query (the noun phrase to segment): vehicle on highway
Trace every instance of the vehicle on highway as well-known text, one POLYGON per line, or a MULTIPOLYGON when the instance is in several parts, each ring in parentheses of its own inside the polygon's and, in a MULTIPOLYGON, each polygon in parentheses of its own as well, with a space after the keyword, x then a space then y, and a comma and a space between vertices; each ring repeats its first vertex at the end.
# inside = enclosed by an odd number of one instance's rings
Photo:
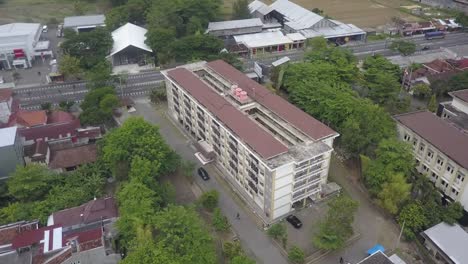
POLYGON ((205 181, 209 180, 210 178, 208 174, 204 168, 200 167, 197 171, 199 176, 205 181))
POLYGON ((430 47, 428 46, 422 46, 424 47, 420 50, 425 51, 430 49, 430 47))
POLYGON ((445 38, 445 33, 441 31, 437 31, 433 32, 429 32, 425 33, 425 39, 429 40, 434 39, 440 39, 445 38))
POLYGON ((0 84, 3 84, 4 82, 3 76, 0 76, 0 84))
POLYGON ((302 227, 302 223, 297 217, 293 215, 289 215, 286 219, 287 221, 297 229, 298 229, 302 227))

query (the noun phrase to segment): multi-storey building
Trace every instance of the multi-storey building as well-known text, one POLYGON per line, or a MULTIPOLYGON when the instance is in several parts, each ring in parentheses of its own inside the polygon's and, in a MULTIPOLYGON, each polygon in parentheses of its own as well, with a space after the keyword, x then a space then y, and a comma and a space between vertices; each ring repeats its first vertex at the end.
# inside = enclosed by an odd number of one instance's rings
POLYGON ((460 90, 448 93, 452 97, 452 101, 444 102, 440 103, 437 113, 437 115, 444 119, 446 121, 461 129, 468 135, 468 89, 464 90, 460 90))
POLYGON ((468 135, 463 132, 463 130, 427 111, 419 111, 395 116, 399 138, 404 141, 409 142, 412 146, 418 171, 426 175, 435 185, 445 197, 452 201, 459 201, 467 212, 468 210, 468 189, 466 177, 468 176, 468 135))
POLYGON ((304 201, 308 198, 315 199, 320 198, 322 185, 326 184, 334 139, 338 136, 336 132, 278 96, 223 61, 195 63, 164 71, 169 109, 169 116, 179 123, 203 150, 204 156, 213 158, 218 169, 222 171, 224 176, 244 198, 259 214, 266 223, 270 223, 287 214, 292 210, 294 203, 304 201))

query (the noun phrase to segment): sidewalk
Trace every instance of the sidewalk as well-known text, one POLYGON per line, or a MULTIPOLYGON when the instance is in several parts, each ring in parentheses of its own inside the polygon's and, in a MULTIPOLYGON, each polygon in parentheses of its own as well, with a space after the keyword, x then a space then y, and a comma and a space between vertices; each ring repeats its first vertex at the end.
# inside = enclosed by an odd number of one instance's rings
MULTIPOLYGON (((234 230, 238 235, 241 242, 246 251, 252 251, 256 258, 257 263, 272 264, 287 264, 286 260, 263 231, 259 229, 253 219, 248 216, 249 212, 237 199, 237 201, 228 193, 224 189, 217 179, 220 175, 213 175, 209 181, 203 181, 198 177, 194 177, 198 184, 203 190, 216 189, 219 193, 219 206, 228 219, 234 230), (235 219, 237 213, 240 213, 240 220, 235 219)), ((192 161, 199 165, 198 159, 194 155, 194 150, 189 140, 170 122, 165 115, 166 105, 159 105, 155 110, 153 105, 149 103, 149 100, 135 100, 135 107, 138 113, 151 123, 159 126, 161 134, 169 145, 184 159, 192 161)), ((209 171, 213 173, 214 169, 209 171)))

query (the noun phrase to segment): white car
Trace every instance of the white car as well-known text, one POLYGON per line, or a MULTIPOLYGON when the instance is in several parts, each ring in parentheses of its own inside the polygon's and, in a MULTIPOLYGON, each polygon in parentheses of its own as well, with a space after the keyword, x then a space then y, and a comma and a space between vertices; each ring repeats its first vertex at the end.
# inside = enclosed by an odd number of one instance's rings
POLYGON ((45 25, 42 27, 42 31, 43 33, 47 33, 48 31, 48 27, 49 26, 45 25))
POLYGON ((3 76, 0 76, 0 84, 3 84, 4 82, 3 76))

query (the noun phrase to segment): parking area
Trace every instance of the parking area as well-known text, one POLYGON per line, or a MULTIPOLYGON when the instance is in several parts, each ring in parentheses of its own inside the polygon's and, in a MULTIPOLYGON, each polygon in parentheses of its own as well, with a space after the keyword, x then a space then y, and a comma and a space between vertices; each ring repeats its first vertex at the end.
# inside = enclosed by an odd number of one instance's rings
MULTIPOLYGON (((44 60, 37 56, 33 62, 32 60, 32 67, 25 69, 20 69, 4 70, 0 71, 0 75, 4 77, 4 82, 8 83, 12 82, 15 83, 15 87, 20 88, 34 86, 47 83, 46 75, 51 71, 50 62, 52 58, 48 57, 44 58, 44 60)), ((40 38, 42 40, 48 40, 50 44, 49 46, 53 53, 55 58, 57 57, 58 43, 64 39, 56 37, 56 25, 50 25, 47 32, 42 34, 40 38)))
POLYGON ((324 219, 327 212, 327 203, 321 203, 319 204, 312 204, 308 207, 297 211, 293 213, 303 224, 301 228, 297 229, 284 219, 284 222, 287 227, 288 237, 288 241, 287 243, 289 248, 295 245, 303 249, 306 256, 311 255, 319 250, 313 246, 312 241, 313 235, 318 232, 320 220, 324 219))

